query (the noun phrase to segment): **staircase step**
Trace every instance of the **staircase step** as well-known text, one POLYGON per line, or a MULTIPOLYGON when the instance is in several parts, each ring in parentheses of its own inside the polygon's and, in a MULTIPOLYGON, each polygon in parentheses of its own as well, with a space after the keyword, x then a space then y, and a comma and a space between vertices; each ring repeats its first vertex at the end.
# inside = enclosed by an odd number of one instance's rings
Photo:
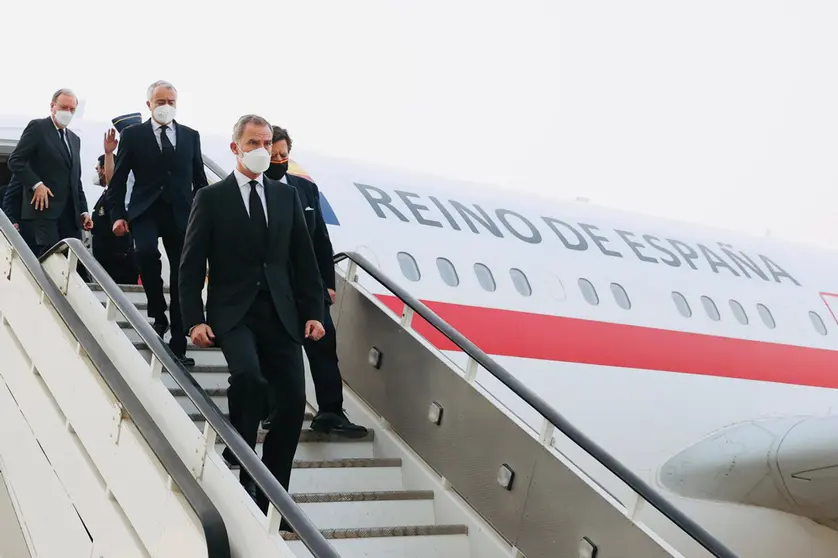
MULTIPOLYGON (((204 416, 197 412, 189 414, 190 419, 197 424, 201 430, 205 421, 204 416)), ((314 414, 308 411, 304 415, 304 423, 309 422, 313 420, 314 414)), ((229 413, 224 413, 225 417, 229 418, 229 413)), ((260 432, 260 436, 264 438, 264 432, 260 432)))
MULTIPOLYGON (((218 364, 207 365, 202 362, 188 369, 189 372, 199 385, 205 389, 222 389, 226 390, 229 384, 228 380, 229 376, 229 369, 225 362, 218 364)), ((179 386, 167 371, 161 377, 165 386, 170 389, 179 389, 179 386)))
MULTIPOLYGON (((321 529, 324 536, 332 545, 342 558, 358 558, 374 556, 397 556, 401 558, 464 558, 470 555, 468 540, 468 528, 464 525, 419 525, 372 528, 321 529)), ((312 556, 295 533, 282 532, 283 537, 298 558, 307 558, 312 556)))
POLYGON ((433 525, 435 521, 433 491, 380 491, 374 492, 304 493, 292 494, 292 498, 296 501, 307 516, 321 529, 391 527, 403 525, 433 525))
MULTIPOLYGON (((371 459, 374 454, 374 431, 370 430, 364 439, 354 439, 342 438, 335 435, 323 435, 304 428, 301 433, 300 440, 295 455, 295 459, 308 462, 313 461, 319 462, 335 460, 371 459)), ((260 429, 255 450, 256 454, 261 458, 262 454, 262 445, 266 431, 260 429)), ((220 454, 226 446, 219 441, 215 448, 220 454)), ((195 423, 202 429, 204 423, 195 423)))
POLYGON ((319 461, 311 461, 295 460, 293 467, 290 486, 295 493, 373 492, 378 491, 399 491, 404 490, 400 458, 359 458, 357 459, 339 459, 319 461))
MULTIPOLYGON (((144 292, 143 286, 138 284, 120 284, 119 286, 121 290, 125 293, 144 292)), ((91 291, 98 292, 102 292, 103 290, 101 286, 97 283, 87 283, 87 284, 91 291)), ((164 286, 164 293, 169 293, 170 291, 169 286, 164 286)))
MULTIPOLYGON (((404 491, 400 458, 361 458, 321 460, 301 460, 295 455, 291 480, 291 488, 296 494, 313 493, 323 494, 342 493, 399 492, 404 491)), ((241 468, 237 465, 228 464, 230 469, 235 471, 241 468)))

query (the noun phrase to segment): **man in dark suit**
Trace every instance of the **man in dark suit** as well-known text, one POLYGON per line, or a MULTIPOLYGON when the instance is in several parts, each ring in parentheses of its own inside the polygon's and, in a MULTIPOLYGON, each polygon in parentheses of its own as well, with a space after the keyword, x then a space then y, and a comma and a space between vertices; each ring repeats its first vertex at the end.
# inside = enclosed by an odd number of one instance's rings
POLYGON ((117 144, 114 130, 109 130, 104 139, 105 153, 99 157, 96 169, 96 177, 95 184, 105 188, 101 196, 94 205, 93 212, 94 227, 92 231, 92 253, 97 260, 105 269, 114 281, 119 284, 138 284, 139 272, 134 260, 134 256, 130 233, 120 237, 114 235, 107 199, 107 190, 106 161, 110 160, 109 166, 113 168, 113 152, 117 144))
MULTIPOLYGON (((259 423, 266 413, 265 392, 270 391, 278 409, 273 427, 265 436, 262 460, 283 486, 288 490, 293 460, 301 430, 305 407, 305 388, 301 346, 305 339, 319 340, 323 335, 323 290, 314 253, 299 198, 295 189, 264 177, 263 172, 269 167, 272 131, 267 121, 259 116, 245 115, 235 125, 231 147, 237 158, 237 167, 226 179, 198 191, 189 220, 180 268, 180 293, 184 322, 194 343, 202 348, 217 342, 230 367, 228 398, 231 422, 251 448, 255 447, 259 423), (205 318, 201 295, 209 263, 207 314, 205 318)), ((264 512, 268 501, 244 470, 239 479, 264 512)), ((225 459, 234 463, 235 457, 225 450, 225 459)))
MULTIPOLYGON (((350 421, 343 409, 342 380, 338 364, 336 332, 329 310, 335 299, 335 275, 333 259, 334 253, 326 224, 322 215, 319 190, 315 183, 301 176, 288 174, 288 160, 292 142, 287 130, 273 125, 271 165, 265 174, 268 178, 288 184, 296 189, 302 204, 308 232, 312 241, 323 285, 324 317, 325 337, 319 341, 306 340, 304 346, 309 362, 318 404, 318 411, 311 424, 311 429, 322 433, 332 433, 350 438, 362 438, 367 435, 367 429, 350 421)), ((273 425, 273 411, 263 424, 267 430, 273 425)))
POLYGON ((80 138, 68 128, 78 104, 77 96, 70 89, 60 89, 54 94, 50 105, 51 115, 46 118, 33 120, 28 124, 8 161, 8 167, 15 176, 5 196, 20 204, 20 232, 38 257, 62 238, 81 238, 81 229, 90 230, 93 226, 81 181, 80 138))
POLYGON ((130 226, 133 237, 135 254, 148 303, 148 315, 154 318, 154 329, 162 337, 169 329, 170 323, 166 316, 167 305, 164 295, 161 258, 158 248, 158 238, 162 239, 170 266, 170 301, 169 308, 172 336, 168 345, 185 366, 194 366, 194 359, 186 357, 186 342, 179 304, 178 273, 185 232, 194 193, 207 184, 198 132, 174 120, 177 101, 177 90, 169 82, 157 81, 147 89, 147 105, 153 117, 142 124, 128 127, 122 133, 113 176, 107 191, 114 232, 118 237, 126 234, 130 226), (127 210, 125 204, 128 177, 133 171, 134 183, 127 210))

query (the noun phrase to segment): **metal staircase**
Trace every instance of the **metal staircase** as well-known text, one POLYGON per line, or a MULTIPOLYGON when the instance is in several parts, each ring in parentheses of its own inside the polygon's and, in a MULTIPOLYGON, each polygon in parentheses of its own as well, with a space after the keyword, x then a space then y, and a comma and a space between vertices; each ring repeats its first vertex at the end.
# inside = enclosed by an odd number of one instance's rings
MULTIPOLYGON (((398 556, 406 558, 433 557, 469 557, 468 525, 440 523, 435 516, 434 490, 412 489, 405 486, 401 458, 378 453, 375 445, 376 431, 373 427, 365 438, 351 439, 317 433, 307 428, 315 410, 308 408, 291 477, 291 495, 341 556, 398 556)), ((188 370, 224 414, 229 410, 226 394, 228 372, 225 359, 219 348, 201 349, 189 342, 187 353, 197 364, 188 370)), ((169 374, 163 374, 162 381, 199 429, 203 429, 204 418, 169 374)), ((145 295, 140 285, 120 285, 122 290, 147 321, 145 295)), ((117 323, 141 354, 150 361, 152 352, 126 320, 118 318, 117 323)), ((296 534, 282 533, 283 537, 298 556, 309 556, 296 534)), ((104 305, 108 299, 100 285, 90 284, 104 305)), ((509 554, 498 538, 497 556, 509 554)), ((261 458, 261 440, 266 432, 260 431, 256 451, 261 458)), ((216 449, 219 454, 225 445, 217 444, 216 449)))
MULTIPOLYGON (((358 254, 339 254, 338 300, 333 309, 345 389, 345 406, 350 418, 371 428, 366 439, 348 440, 313 433, 304 425, 288 495, 254 454, 247 448, 226 418, 227 369, 220 350, 188 348, 197 365, 187 372, 150 327, 140 287, 117 287, 78 240, 63 241, 38 263, 0 213, 0 248, 5 248, 4 280, 41 292, 40 306, 56 308, 55 319, 82 350, 133 420, 147 430, 146 440, 172 447, 172 455, 160 450, 161 466, 199 501, 201 494, 223 520, 231 556, 343 558, 367 557, 492 558, 561 556, 591 558, 671 556, 733 558, 733 553, 586 437, 513 376, 358 254), (267 495, 271 505, 266 518, 246 495, 219 451, 227 445, 267 495), (487 374, 544 419, 542 428, 535 432, 478 381, 479 374, 487 374), (462 369, 438 351, 420 333, 445 336, 469 357, 462 369), (78 261, 92 273, 93 285, 84 284, 75 271, 78 261), (391 296, 387 305, 368 288, 374 283, 391 296), (296 533, 279 532, 280 513, 296 533)), ((144 550, 123 555, 172 556, 169 547, 144 545, 144 550)), ((142 523, 159 510, 137 505, 129 522, 142 523)), ((85 525, 99 520, 76 505, 81 495, 68 495, 85 525)), ((3 323, 8 330, 26 329, 20 315, 3 323)), ((12 488, 26 481, 26 472, 15 471, 16 478, 5 480, 12 488)), ((97 523, 89 531, 92 540, 106 531, 97 523)), ((0 296, 0 314, 16 303, 0 296)), ((315 401, 310 380, 307 400, 315 401)))

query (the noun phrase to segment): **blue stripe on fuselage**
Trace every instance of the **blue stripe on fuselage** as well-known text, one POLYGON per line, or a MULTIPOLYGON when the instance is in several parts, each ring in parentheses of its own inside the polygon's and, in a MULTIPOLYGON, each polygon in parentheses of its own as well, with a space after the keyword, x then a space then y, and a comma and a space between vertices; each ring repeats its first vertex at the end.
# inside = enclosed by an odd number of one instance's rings
POLYGON ((327 225, 332 225, 339 226, 340 223, 332 207, 322 191, 320 191, 320 197, 321 209, 324 220, 327 225))

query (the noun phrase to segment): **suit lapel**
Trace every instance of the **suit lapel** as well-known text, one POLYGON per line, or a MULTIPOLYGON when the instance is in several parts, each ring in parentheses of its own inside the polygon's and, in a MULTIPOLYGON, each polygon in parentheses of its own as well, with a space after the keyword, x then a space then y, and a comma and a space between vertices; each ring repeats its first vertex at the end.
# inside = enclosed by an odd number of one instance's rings
POLYGON ((224 186, 227 191, 228 202, 233 213, 232 215, 235 220, 245 226, 249 229, 249 216, 242 197, 235 175, 232 173, 224 179, 224 186))
POLYGON ((158 157, 162 157, 162 152, 157 140, 154 130, 151 123, 151 119, 148 119, 143 125, 145 129, 145 132, 151 141, 152 151, 158 157))
POLYGON ((180 149, 183 142, 183 130, 176 121, 173 120, 171 125, 175 133, 176 138, 176 142, 174 146, 175 150, 175 154, 176 156, 180 153, 180 149))
POLYGON ((278 185, 275 181, 269 179, 263 175, 263 179, 266 203, 266 211, 268 222, 268 241, 267 246, 269 251, 273 249, 273 245, 277 238, 280 230, 280 209, 281 211, 280 189, 278 185))
POLYGON ((58 153, 63 161, 67 164, 68 168, 72 163, 68 157, 66 148, 62 145, 62 141, 58 131, 52 121, 51 117, 46 118, 46 131, 49 142, 58 153))

